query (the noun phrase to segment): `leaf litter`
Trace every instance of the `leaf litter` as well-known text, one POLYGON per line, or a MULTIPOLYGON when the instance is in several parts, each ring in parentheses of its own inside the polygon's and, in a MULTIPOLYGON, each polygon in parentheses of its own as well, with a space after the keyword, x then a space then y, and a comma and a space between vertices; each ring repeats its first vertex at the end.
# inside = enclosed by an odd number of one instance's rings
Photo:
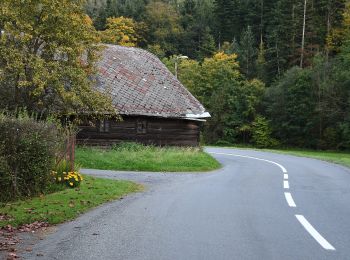
MULTIPOLYGON (((10 225, 5 226, 0 229, 0 251, 7 253, 6 260, 11 260, 20 259, 20 256, 16 253, 17 251, 16 247, 21 241, 21 239, 17 237, 19 233, 26 233, 24 232, 34 233, 38 230, 44 229, 50 226, 48 222, 42 222, 36 221, 29 224, 25 224, 18 227, 17 228, 10 225)), ((7 215, 0 215, 0 220, 7 220, 11 217, 7 215)), ((32 250, 31 248, 24 249, 28 252, 32 250)))

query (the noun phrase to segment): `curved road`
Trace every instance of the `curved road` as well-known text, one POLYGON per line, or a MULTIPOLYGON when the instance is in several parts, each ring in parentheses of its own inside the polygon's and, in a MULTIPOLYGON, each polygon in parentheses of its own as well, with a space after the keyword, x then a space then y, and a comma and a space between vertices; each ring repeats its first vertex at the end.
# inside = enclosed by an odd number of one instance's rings
POLYGON ((94 210, 71 222, 58 226, 57 231, 38 243, 31 252, 24 255, 25 259, 38 259, 37 255, 44 254, 40 259, 124 259, 138 260, 145 259, 173 259, 177 260, 194 259, 350 259, 350 170, 340 166, 312 159, 247 150, 215 148, 207 148, 209 152, 223 164, 223 168, 215 172, 203 174, 168 174, 146 173, 127 173, 108 171, 85 170, 85 173, 110 178, 134 180, 146 184, 148 190, 144 193, 129 196, 123 200, 110 203, 94 210))

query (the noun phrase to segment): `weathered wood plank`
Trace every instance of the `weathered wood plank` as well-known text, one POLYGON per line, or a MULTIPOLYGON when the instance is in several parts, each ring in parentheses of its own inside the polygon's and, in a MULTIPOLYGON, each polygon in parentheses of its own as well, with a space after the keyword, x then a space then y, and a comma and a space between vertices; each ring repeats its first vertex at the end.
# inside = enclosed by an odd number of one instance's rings
POLYGON ((175 119, 154 118, 146 117, 125 117, 123 122, 122 120, 117 122, 113 120, 109 122, 109 132, 100 132, 98 126, 89 126, 85 125, 81 126, 77 138, 79 143, 84 143, 90 145, 108 146, 123 141, 135 141, 146 144, 151 144, 163 146, 166 145, 191 146, 199 146, 199 139, 201 124, 201 122, 175 119), (146 127, 142 131, 138 131, 138 127, 146 127))

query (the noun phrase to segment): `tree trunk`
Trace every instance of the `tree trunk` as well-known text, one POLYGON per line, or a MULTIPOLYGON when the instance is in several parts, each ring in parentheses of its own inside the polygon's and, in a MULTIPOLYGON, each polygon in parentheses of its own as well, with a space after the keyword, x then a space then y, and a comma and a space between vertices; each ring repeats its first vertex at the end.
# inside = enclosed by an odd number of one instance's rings
MULTIPOLYGON (((327 16, 327 39, 330 36, 331 26, 330 18, 331 14, 330 15, 331 10, 331 6, 330 1, 328 1, 327 16)), ((329 46, 327 46, 328 44, 326 46, 326 59, 328 63, 329 60, 329 46)))
POLYGON ((280 70, 280 66, 279 53, 277 41, 276 39, 276 45, 275 46, 276 50, 277 62, 278 76, 279 77, 280 77, 281 71, 280 70))
POLYGON ((305 35, 306 19, 306 12, 307 4, 307 0, 304 0, 304 7, 303 24, 302 41, 301 48, 301 52, 300 67, 303 68, 304 55, 305 41, 305 35))
POLYGON ((293 26, 292 31, 292 55, 295 55, 296 51, 296 28, 295 23, 296 25, 295 12, 295 3, 293 3, 292 8, 292 22, 293 26))
POLYGON ((262 46, 263 42, 263 23, 264 7, 264 0, 261 0, 261 5, 260 20, 260 43, 262 46))

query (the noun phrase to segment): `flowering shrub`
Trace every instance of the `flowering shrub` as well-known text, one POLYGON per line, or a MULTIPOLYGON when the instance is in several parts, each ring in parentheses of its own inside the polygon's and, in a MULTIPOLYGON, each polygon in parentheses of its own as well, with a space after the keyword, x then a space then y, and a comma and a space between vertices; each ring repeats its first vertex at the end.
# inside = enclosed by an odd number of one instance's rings
POLYGON ((52 174, 54 178, 57 183, 61 183, 66 185, 69 187, 73 188, 78 187, 83 179, 82 175, 78 172, 65 172, 59 173, 55 171, 52 171, 52 174))
POLYGON ((83 179, 82 175, 79 172, 80 166, 76 164, 74 168, 77 170, 74 170, 72 166, 66 159, 59 161, 56 165, 55 170, 52 171, 52 175, 56 183, 64 184, 72 188, 78 187, 83 179))

